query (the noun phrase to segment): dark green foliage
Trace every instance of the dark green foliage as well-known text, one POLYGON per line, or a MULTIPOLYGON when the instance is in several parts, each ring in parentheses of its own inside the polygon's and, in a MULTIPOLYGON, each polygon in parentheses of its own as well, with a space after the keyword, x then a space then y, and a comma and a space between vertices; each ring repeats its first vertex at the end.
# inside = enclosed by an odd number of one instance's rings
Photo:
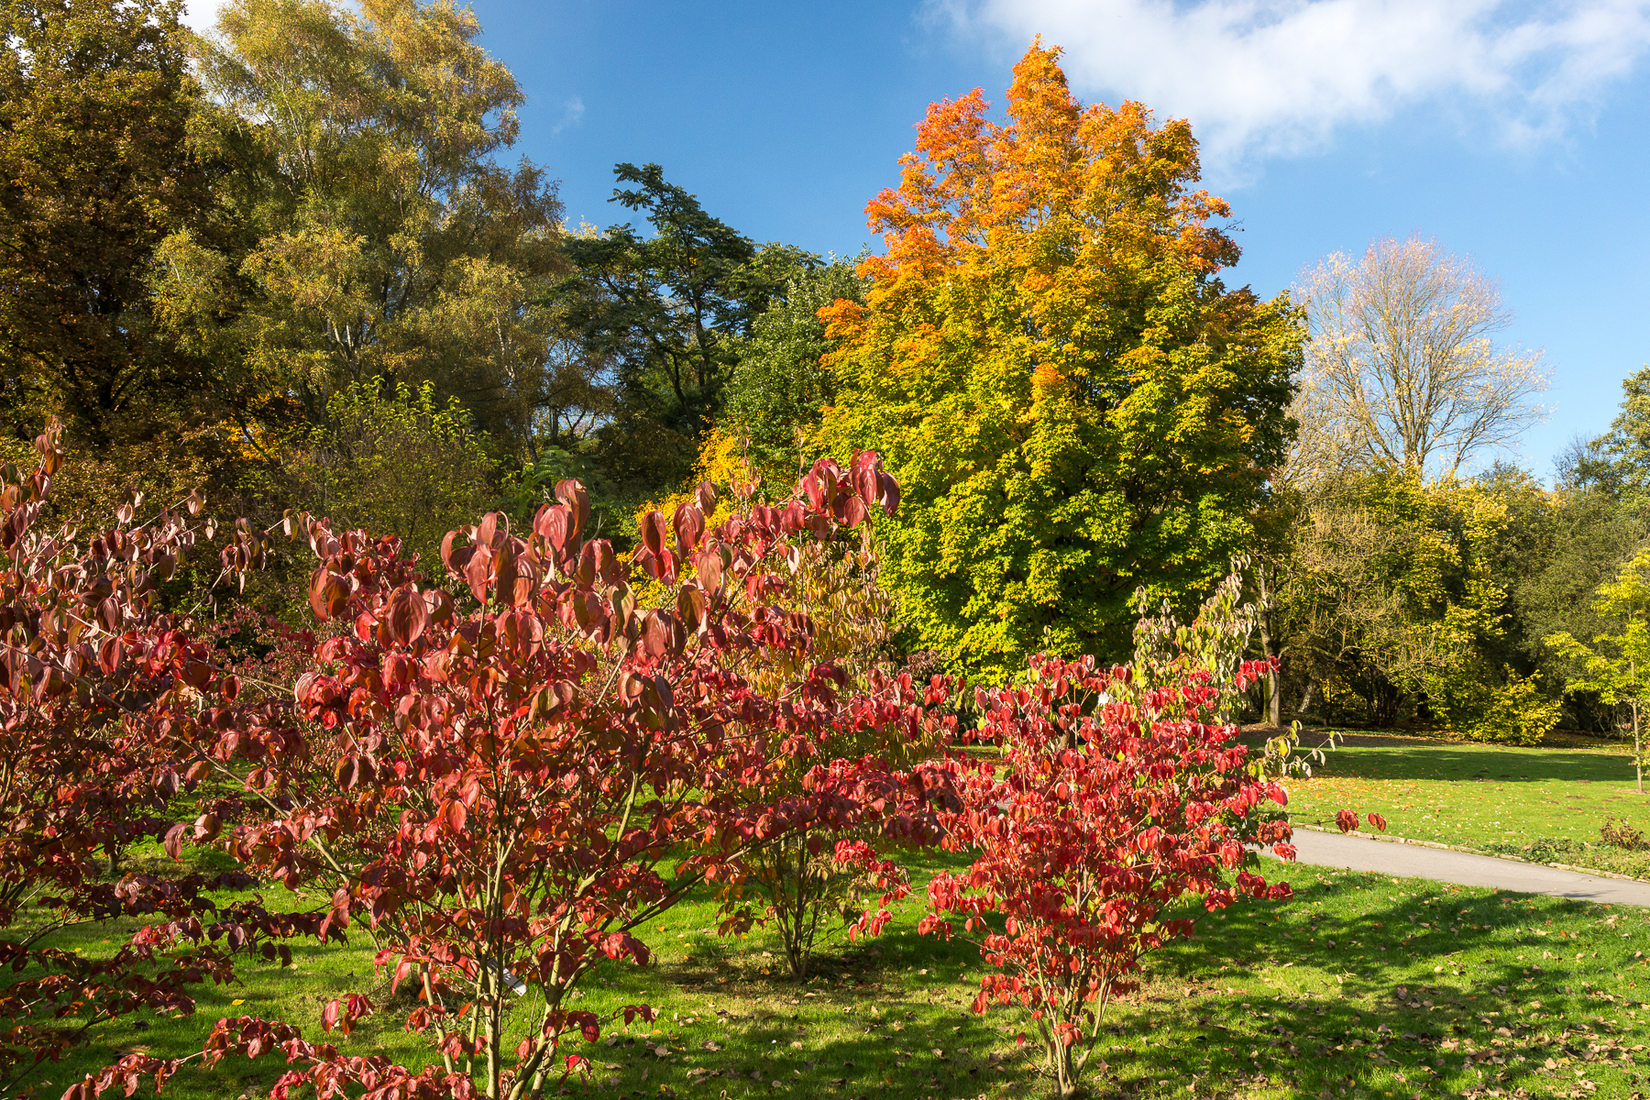
POLYGON ((614 226, 599 234, 570 237, 566 246, 576 272, 557 288, 554 298, 566 325, 586 354, 610 364, 616 407, 597 435, 597 454, 610 479, 641 494, 674 487, 691 473, 701 437, 722 408, 723 392, 736 360, 736 341, 750 332, 753 320, 793 274, 817 261, 789 246, 759 246, 704 210, 695 196, 665 180, 659 165, 618 164, 613 201, 644 217, 652 235, 645 236, 630 224, 614 226))
POLYGON ((819 362, 832 345, 817 311, 841 299, 864 303, 865 285, 849 262, 835 261, 822 267, 802 267, 771 300, 768 308, 753 320, 750 335, 736 343, 738 360, 726 389, 724 422, 727 431, 746 442, 749 458, 768 483, 782 485, 794 481, 812 453, 804 438, 819 423, 822 410, 836 394, 834 375, 819 362))
POLYGON ((0 292, 0 411, 11 434, 31 439, 51 413, 63 414, 72 432, 104 447, 121 440, 150 440, 196 404, 201 362, 184 355, 154 325, 145 282, 156 247, 203 200, 208 174, 184 140, 200 94, 190 76, 176 0, 91 0, 8 0, 0 6, 0 292))
POLYGON ((1618 498, 1640 497, 1650 490, 1650 365, 1630 375, 1622 381, 1623 397, 1621 409, 1605 435, 1593 441, 1577 441, 1567 454, 1561 472, 1579 484, 1598 488, 1618 498))

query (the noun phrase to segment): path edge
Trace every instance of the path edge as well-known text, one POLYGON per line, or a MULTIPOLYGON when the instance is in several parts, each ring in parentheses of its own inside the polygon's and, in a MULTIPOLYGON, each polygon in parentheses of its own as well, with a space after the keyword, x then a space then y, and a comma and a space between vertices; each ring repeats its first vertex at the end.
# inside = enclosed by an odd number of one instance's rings
POLYGON ((1290 822, 1291 828, 1312 831, 1330 835, 1359 836, 1368 840, 1424 847, 1464 854, 1471 854, 1534 866, 1542 866, 1574 872, 1607 879, 1650 885, 1650 880, 1592 868, 1553 862, 1539 862, 1517 859, 1502 855, 1440 843, 1360 830, 1342 834, 1338 831, 1314 824, 1290 822))

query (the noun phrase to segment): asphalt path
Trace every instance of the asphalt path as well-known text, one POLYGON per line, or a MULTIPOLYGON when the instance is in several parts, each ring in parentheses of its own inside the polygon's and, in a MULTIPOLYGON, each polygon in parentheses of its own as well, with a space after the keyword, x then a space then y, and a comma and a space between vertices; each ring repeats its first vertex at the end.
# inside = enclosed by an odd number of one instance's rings
POLYGON ((1296 827, 1292 840, 1300 863, 1440 881, 1464 885, 1596 902, 1650 907, 1650 883, 1603 877, 1559 868, 1353 834, 1344 835, 1296 827))

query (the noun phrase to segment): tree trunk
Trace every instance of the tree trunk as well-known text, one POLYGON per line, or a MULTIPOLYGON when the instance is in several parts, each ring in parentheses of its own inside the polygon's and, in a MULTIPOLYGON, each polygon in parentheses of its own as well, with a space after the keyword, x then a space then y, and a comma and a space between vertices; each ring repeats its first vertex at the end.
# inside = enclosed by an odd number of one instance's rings
POLYGON ((1309 675, 1303 694, 1301 703, 1296 710, 1297 715, 1311 714, 1316 701, 1314 697, 1317 692, 1317 683, 1316 678, 1309 675))
POLYGON ((1056 1084, 1055 1095, 1063 1100, 1083 1096, 1083 1090, 1078 1081, 1078 1068, 1076 1064, 1074 1045, 1067 1045, 1056 1039, 1048 1051, 1050 1065, 1056 1084))
POLYGON ((1638 706, 1635 701, 1632 705, 1633 728, 1635 752, 1635 765, 1637 785, 1637 793, 1644 795, 1643 774, 1643 756, 1638 706))

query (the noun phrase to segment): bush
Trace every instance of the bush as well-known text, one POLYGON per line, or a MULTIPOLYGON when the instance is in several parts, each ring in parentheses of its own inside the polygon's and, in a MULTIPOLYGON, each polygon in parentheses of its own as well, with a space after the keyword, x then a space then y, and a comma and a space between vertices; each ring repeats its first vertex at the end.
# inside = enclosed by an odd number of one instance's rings
POLYGON ((1493 675, 1468 667, 1434 677, 1428 686, 1429 700, 1439 717, 1450 730, 1473 741, 1517 745, 1535 745, 1557 726, 1562 713, 1562 703, 1541 694, 1538 686, 1539 674, 1520 676, 1505 668, 1502 682, 1497 683, 1493 675))
POLYGON ((1600 832, 1604 842, 1617 848, 1632 851, 1640 851, 1650 847, 1643 832, 1629 823, 1612 817, 1607 819, 1600 832))
MULTIPOLYGON (((584 486, 569 480, 518 534, 498 512, 448 535, 440 545, 446 588, 420 578, 398 539, 340 530, 307 515, 291 520, 319 560, 307 593, 320 627, 284 706, 248 712, 237 689, 201 681, 210 722, 171 730, 198 758, 199 772, 238 792, 166 836, 173 855, 184 838, 218 842, 265 881, 322 892, 316 932, 326 938, 353 923, 370 926, 379 963, 418 997, 405 1027, 428 1035, 443 1061, 420 1072, 378 1056, 349 1057, 286 1021, 246 1016, 218 1021, 205 1043, 208 1066, 230 1053, 283 1055, 288 1067, 271 1094, 311 1086, 318 1094, 533 1097, 586 1060, 566 1048, 595 1038, 614 1017, 653 1016, 639 1004, 600 1017, 578 1002, 579 986, 596 967, 648 960, 647 928, 694 887, 743 881, 763 854, 822 824, 899 833, 894 805, 921 807, 923 790, 873 760, 824 757, 841 735, 925 728, 913 685, 872 678, 873 696, 845 691, 846 676, 829 663, 801 664, 795 677, 769 675, 812 647, 810 619, 782 605, 803 543, 837 538, 893 507, 898 488, 867 454, 848 471, 822 460, 784 508, 758 507, 711 527, 715 496, 707 485, 673 512, 642 517, 640 547, 627 563, 590 531, 591 507, 584 486), (638 602, 644 576, 661 600, 638 602)), ((137 1050, 78 1088, 84 1098, 152 1075, 160 1083, 181 1064, 137 1050)), ((323 1028, 348 1032, 377 1009, 366 995, 346 994, 322 1009, 323 1028)), ((833 846, 836 861, 895 887, 899 876, 855 844, 833 846)), ((874 929, 888 914, 877 908, 863 922, 874 929)))
POLYGON ((284 472, 290 483, 277 493, 296 507, 329 517, 340 529, 363 528, 399 539, 406 552, 417 554, 427 570, 434 571, 435 551, 444 533, 480 512, 491 498, 492 462, 468 412, 454 398, 439 404, 429 383, 414 391, 401 382, 388 394, 385 383, 371 381, 351 384, 328 399, 326 424, 303 433, 291 442, 284 472))
MULTIPOLYGON (((989 967, 973 1006, 977 1013, 999 1005, 1029 1014, 1060 1096, 1076 1095, 1095 1050, 1108 1001, 1135 989, 1142 955, 1193 931, 1193 899, 1212 912, 1243 897, 1286 898, 1290 888, 1261 878, 1252 846, 1270 846, 1284 859, 1294 858, 1281 788, 1250 775, 1248 755, 1232 727, 1216 719, 1223 697, 1207 672, 1191 672, 1180 683, 1146 686, 1126 669, 1098 669, 1092 657, 1070 662, 1038 656, 1027 687, 977 692, 982 740, 1002 747, 998 760, 955 755, 944 763, 962 806, 948 818, 947 848, 978 852, 968 871, 937 875, 928 887, 933 911, 920 927, 949 937, 959 931, 976 943, 989 967)), ((1233 670, 1232 686, 1241 691, 1269 666, 1257 661, 1233 670)))

